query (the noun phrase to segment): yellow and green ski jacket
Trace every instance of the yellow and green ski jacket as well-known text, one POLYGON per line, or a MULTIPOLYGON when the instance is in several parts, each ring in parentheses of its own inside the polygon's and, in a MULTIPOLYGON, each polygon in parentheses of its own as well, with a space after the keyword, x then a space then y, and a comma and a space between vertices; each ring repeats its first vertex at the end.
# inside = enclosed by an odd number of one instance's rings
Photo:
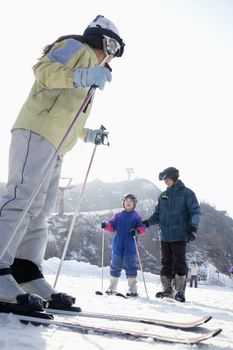
MULTIPOLYGON (((38 63, 33 66, 33 71, 35 76, 35 80, 28 97, 21 109, 12 129, 25 129, 30 130, 42 136, 56 148, 57 148, 78 111, 83 101, 87 94, 87 89, 79 88, 75 87, 73 80, 74 71, 79 68, 88 68, 98 65, 97 56, 89 46, 71 38, 62 41, 55 44, 47 55, 40 59, 38 63)), ((74 130, 68 139, 61 153, 61 157, 74 146, 78 138, 85 139, 89 129, 84 127, 87 119, 90 113, 92 102, 87 107, 81 114, 74 130)))

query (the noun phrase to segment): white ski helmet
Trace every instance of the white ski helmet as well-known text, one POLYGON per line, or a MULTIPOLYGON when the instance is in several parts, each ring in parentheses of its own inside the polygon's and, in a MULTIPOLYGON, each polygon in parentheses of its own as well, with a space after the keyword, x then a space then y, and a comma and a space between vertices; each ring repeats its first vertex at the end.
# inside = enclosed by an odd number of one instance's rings
POLYGON ((89 25, 85 30, 83 34, 83 36, 92 35, 102 36, 104 40, 104 45, 106 48, 108 52, 108 54, 112 54, 115 56, 119 57, 123 55, 125 45, 119 34, 119 32, 113 22, 101 15, 98 15, 89 25))

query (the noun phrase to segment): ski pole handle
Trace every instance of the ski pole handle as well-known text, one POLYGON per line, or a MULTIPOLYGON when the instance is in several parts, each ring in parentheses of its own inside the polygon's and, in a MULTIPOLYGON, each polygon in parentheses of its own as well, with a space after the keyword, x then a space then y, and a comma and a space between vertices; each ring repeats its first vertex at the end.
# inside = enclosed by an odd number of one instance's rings
MULTIPOLYGON (((108 146, 109 148, 110 144, 108 140, 108 135, 106 134, 104 135, 102 135, 102 144, 108 146)), ((101 129, 107 130, 106 129, 103 125, 102 126, 101 124, 101 129)))

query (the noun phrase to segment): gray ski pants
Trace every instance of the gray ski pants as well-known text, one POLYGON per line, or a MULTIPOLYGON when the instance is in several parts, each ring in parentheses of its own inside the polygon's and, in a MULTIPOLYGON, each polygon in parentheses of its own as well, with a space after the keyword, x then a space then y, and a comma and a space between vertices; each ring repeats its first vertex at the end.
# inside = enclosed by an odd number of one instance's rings
MULTIPOLYGON (((32 192, 41 181, 48 166, 49 161, 56 150, 49 142, 39 135, 27 130, 18 129, 13 131, 9 156, 9 171, 7 187, 7 194, 1 198, 0 205, 0 250, 5 246, 14 230, 21 214, 32 192)), ((40 266, 43 260, 48 238, 48 226, 47 221, 54 211, 58 189, 62 162, 59 157, 52 165, 48 174, 44 179, 43 185, 37 195, 10 245, 0 261, 0 268, 5 268, 12 264, 15 257, 30 260, 40 266)))

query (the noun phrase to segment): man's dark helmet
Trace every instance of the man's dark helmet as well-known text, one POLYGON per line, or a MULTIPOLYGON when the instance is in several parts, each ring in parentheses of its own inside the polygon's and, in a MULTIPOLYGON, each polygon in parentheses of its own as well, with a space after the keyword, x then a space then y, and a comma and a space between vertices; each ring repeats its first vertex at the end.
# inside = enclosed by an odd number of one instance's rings
POLYGON ((179 176, 179 170, 174 167, 169 167, 163 170, 163 171, 159 173, 159 180, 164 180, 168 178, 172 179, 175 183, 178 180, 179 176))

